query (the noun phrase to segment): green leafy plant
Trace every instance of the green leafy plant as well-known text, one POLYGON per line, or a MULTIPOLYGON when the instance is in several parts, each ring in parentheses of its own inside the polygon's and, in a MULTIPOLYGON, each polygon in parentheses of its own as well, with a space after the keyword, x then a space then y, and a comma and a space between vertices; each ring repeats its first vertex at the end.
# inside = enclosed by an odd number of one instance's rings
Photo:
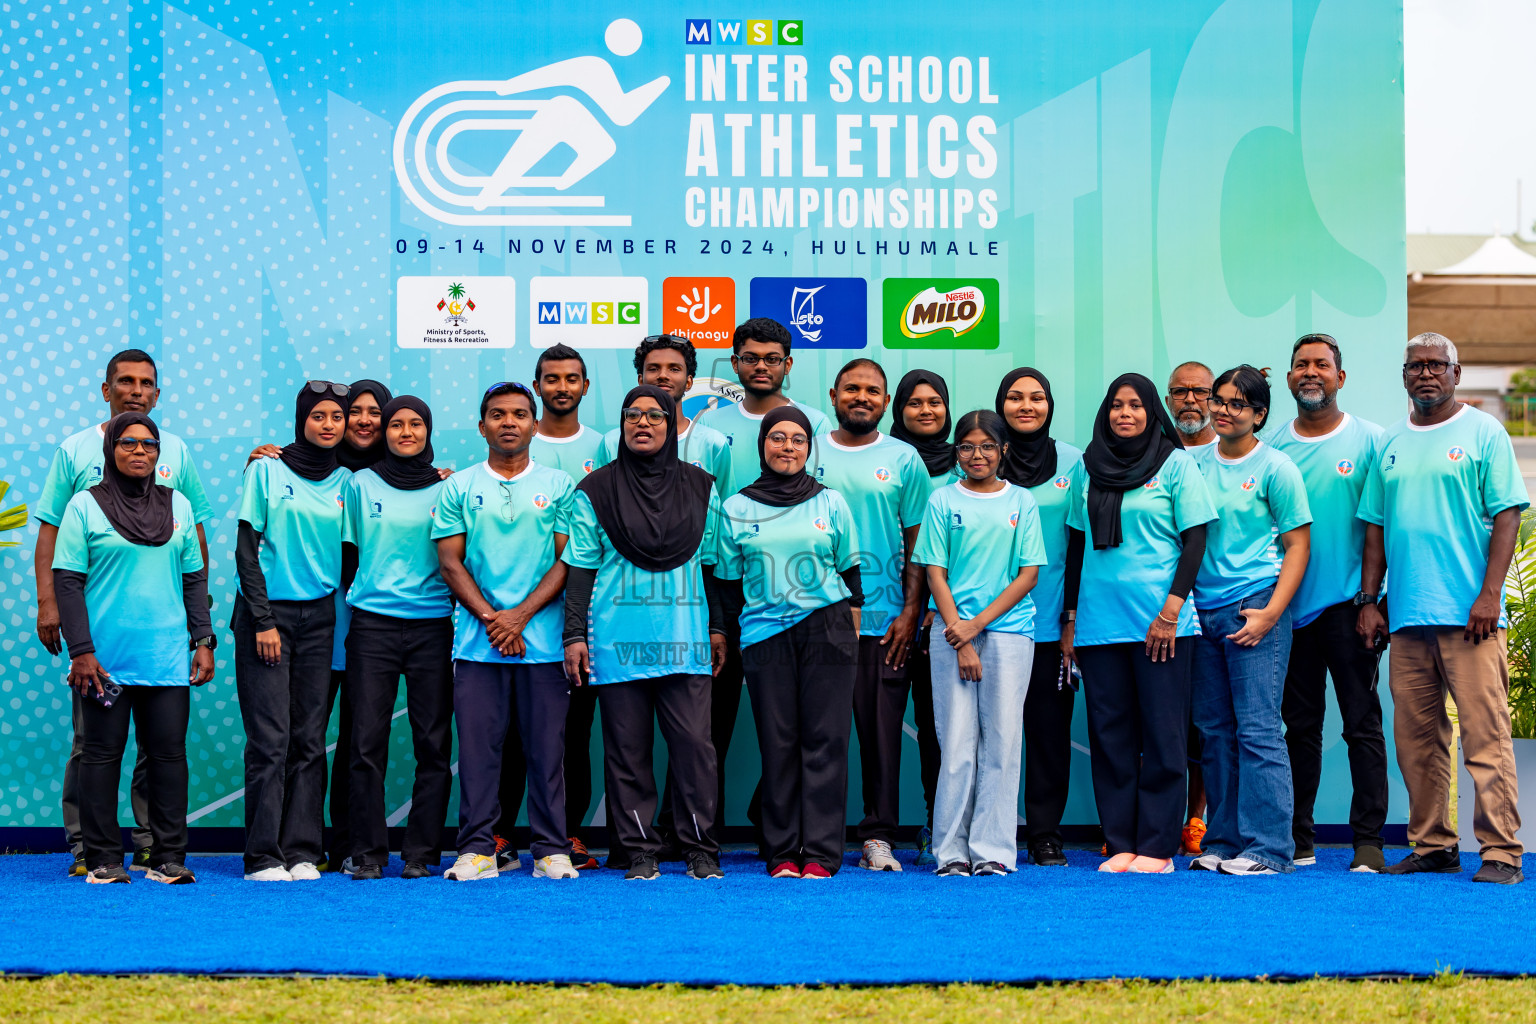
MULTIPOLYGON (((27 509, 25 503, 0 511, 0 532, 16 530, 24 527, 28 521, 27 509)), ((7 481, 0 481, 0 502, 11 487, 7 481)), ((19 546, 20 541, 0 541, 0 547, 12 547, 19 546)))
POLYGON ((1528 509, 1522 516, 1516 549, 1507 578, 1506 607, 1509 621, 1508 634, 1508 651, 1510 682, 1508 698, 1512 722, 1512 733, 1515 738, 1536 739, 1536 679, 1533 675, 1533 666, 1536 662, 1536 510, 1528 509))

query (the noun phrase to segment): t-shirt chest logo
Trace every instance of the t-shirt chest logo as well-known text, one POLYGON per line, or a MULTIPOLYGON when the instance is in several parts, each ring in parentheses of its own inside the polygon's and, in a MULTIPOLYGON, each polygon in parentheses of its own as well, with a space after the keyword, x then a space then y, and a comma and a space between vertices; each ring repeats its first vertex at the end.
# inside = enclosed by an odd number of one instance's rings
POLYGON ((1159 476, 1153 475, 1143 486, 1144 488, 1150 490, 1156 489, 1159 484, 1160 480, 1159 476))
POLYGON ((532 506, 541 510, 547 507, 550 503, 550 499, 546 494, 540 493, 536 493, 532 498, 532 506))
POLYGON ((342 493, 337 493, 334 498, 335 502, 339 508, 344 508, 344 499, 342 493))
POLYGON ((1009 524, 1010 528, 1017 528, 1019 517, 1019 512, 1015 511, 1009 515, 1009 524))
POLYGON ((1446 454, 1447 458, 1452 462, 1458 462, 1466 457, 1466 450, 1462 447, 1458 445, 1450 447, 1446 454))
POLYGON ((1241 489, 1246 492, 1251 491, 1256 487, 1257 481, 1255 476, 1250 475, 1241 485, 1241 489))
POLYGON ((1069 479, 1065 476, 1058 476, 1053 482, 1054 488, 1065 490, 1069 485, 1069 479))
POLYGON ((827 521, 822 517, 818 516, 813 521, 812 525, 817 529, 824 532, 828 529, 827 521))
POLYGON ((173 528, 173 532, 180 530, 182 525, 180 520, 173 516, 172 522, 173 528))
POLYGON ((370 509, 369 517, 372 519, 378 519, 382 517, 382 502, 377 500, 370 503, 369 507, 370 509))
POLYGON ((171 477, 171 467, 167 464, 158 464, 156 472, 160 479, 167 480, 171 477))
POLYGON ((582 462, 581 467, 584 473, 591 473, 594 468, 594 459, 587 459, 582 462))
POLYGON ((1348 459, 1341 459, 1336 466, 1337 471, 1339 475, 1347 477, 1352 475, 1355 467, 1353 462, 1348 459))
POLYGON ((891 478, 891 474, 888 468, 884 467, 877 467, 874 472, 874 476, 875 480, 881 483, 887 483, 891 478))

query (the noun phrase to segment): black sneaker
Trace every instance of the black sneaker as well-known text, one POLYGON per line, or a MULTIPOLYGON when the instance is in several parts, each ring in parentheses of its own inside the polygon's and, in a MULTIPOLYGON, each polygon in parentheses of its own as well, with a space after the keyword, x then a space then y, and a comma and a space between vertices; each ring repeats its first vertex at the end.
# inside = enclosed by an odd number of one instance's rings
POLYGON ((1004 865, 998 862, 980 862, 972 866, 971 873, 974 876, 1006 875, 1008 871, 1004 865))
POLYGON ((417 879, 430 877, 431 873, 429 869, 423 862, 412 861, 407 863, 402 871, 401 879, 417 879))
POLYGON ((724 874, 716 858, 705 851, 691 851, 686 854, 687 866, 687 875, 694 879, 704 879, 723 878, 724 874))
POLYGON ((620 847, 611 847, 603 866, 607 869, 627 871, 631 864, 630 856, 626 850, 620 847))
POLYGON ((1036 865, 1043 866, 1067 866, 1068 862, 1064 854, 1060 843, 1053 840, 1044 840, 1030 845, 1030 856, 1036 865))
POLYGON ((1314 866, 1317 862, 1316 857, 1315 848, 1311 846, 1303 847, 1298 846, 1295 851, 1293 862, 1294 866, 1314 866))
POLYGON ((1524 879, 1523 873, 1519 866, 1485 859, 1482 865, 1473 877, 1474 882, 1501 884, 1509 885, 1522 883, 1524 879))
POLYGON ((89 884, 99 884, 128 883, 132 880, 127 870, 120 864, 109 864, 92 870, 86 875, 86 879, 89 884))
POLYGON ((1385 867, 1384 855, 1381 848, 1373 845, 1363 845, 1356 848, 1349 871, 1359 873, 1382 873, 1385 867))
POLYGON ((971 866, 967 863, 963 861, 956 861, 945 864, 934 873, 942 877, 969 876, 971 873, 971 866))
POLYGON ((1384 868, 1383 873, 1397 875, 1420 873, 1460 873, 1459 846, 1454 846, 1426 854, 1413 852, 1401 861, 1384 868))
POLYGON ((130 864, 130 870, 138 872, 146 872, 150 870, 151 866, 151 857, 152 851, 149 847, 148 848, 136 849, 130 864))
POLYGON ((369 863, 364 863, 356 866, 351 876, 353 880, 378 880, 383 878, 381 865, 369 863))
POLYGON ((75 856, 68 871, 68 877, 86 876, 89 873, 83 852, 75 856))
POLYGON ((194 874, 182 864, 169 862, 156 867, 147 868, 146 880, 172 885, 191 884, 196 881, 194 874))
POLYGON ((659 878, 659 868, 656 859, 647 855, 636 855, 631 860, 631 865, 625 876, 625 880, 654 880, 659 878))

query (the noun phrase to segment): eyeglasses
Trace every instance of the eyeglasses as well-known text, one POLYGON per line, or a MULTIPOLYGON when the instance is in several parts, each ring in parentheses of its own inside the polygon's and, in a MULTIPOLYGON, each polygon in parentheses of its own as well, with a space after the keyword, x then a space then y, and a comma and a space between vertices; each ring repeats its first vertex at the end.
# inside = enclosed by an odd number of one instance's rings
POLYGON ((1236 399, 1223 399, 1213 395, 1209 400, 1212 409, 1226 409, 1236 415, 1240 415, 1246 411, 1262 409, 1261 405, 1236 399))
POLYGON ((512 499, 513 483, 509 481, 500 481, 500 488, 503 499, 503 514, 506 522, 510 523, 515 522, 516 518, 512 499))
POLYGON ((782 432, 774 431, 767 436, 767 441, 776 447, 783 447, 787 445, 795 450, 808 447, 809 440, 806 435, 802 434, 789 435, 782 432))
POLYGON ((1442 376, 1455 364, 1441 360, 1407 362, 1403 364, 1404 375, 1408 377, 1416 377, 1421 376, 1427 371, 1429 375, 1437 377, 1442 376))
POLYGON ((785 362, 785 356, 777 354, 771 354, 761 357, 754 353, 741 353, 734 357, 740 364, 749 368, 755 367, 760 364, 773 368, 780 366, 785 362))
POLYGON ((309 391, 322 395, 330 394, 344 398, 349 395, 350 390, 347 385, 328 381, 312 380, 307 382, 306 386, 309 391))
POLYGON ((509 389, 523 395, 536 402, 536 397, 529 387, 521 383, 513 381, 500 381, 486 388, 485 395, 491 395, 503 389, 509 389))
POLYGON ((987 456, 995 455, 999 450, 999 446, 993 442, 985 442, 979 445, 968 443, 962 443, 955 446, 958 455, 962 458, 969 458, 978 451, 987 456))
POLYGON ((1192 397, 1199 401, 1209 400, 1212 393, 1212 388, 1168 387, 1168 397, 1181 400, 1187 397, 1192 397))
POLYGON ((662 410, 654 408, 644 409, 636 407, 629 407, 622 410, 622 416, 625 422, 631 424, 637 424, 644 420, 648 425, 658 426, 666 422, 668 416, 662 410))
POLYGON ((160 440, 152 438, 137 438, 121 437, 116 442, 117 448, 126 453, 132 452, 141 448, 151 454, 157 453, 161 447, 160 440))

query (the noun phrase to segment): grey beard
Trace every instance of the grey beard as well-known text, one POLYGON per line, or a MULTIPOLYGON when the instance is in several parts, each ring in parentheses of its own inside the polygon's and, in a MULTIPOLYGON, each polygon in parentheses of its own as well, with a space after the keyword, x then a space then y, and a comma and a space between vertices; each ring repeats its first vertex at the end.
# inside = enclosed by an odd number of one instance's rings
POLYGON ((1207 416, 1202 418, 1197 422, 1191 423, 1181 418, 1176 418, 1174 425, 1181 434, 1192 437, 1198 435, 1210 426, 1211 418, 1207 416))
POLYGON ((1310 399, 1303 397, 1302 393, 1298 392, 1295 397, 1299 408, 1308 412, 1316 412, 1332 406, 1336 397, 1325 393, 1320 398, 1310 399))

